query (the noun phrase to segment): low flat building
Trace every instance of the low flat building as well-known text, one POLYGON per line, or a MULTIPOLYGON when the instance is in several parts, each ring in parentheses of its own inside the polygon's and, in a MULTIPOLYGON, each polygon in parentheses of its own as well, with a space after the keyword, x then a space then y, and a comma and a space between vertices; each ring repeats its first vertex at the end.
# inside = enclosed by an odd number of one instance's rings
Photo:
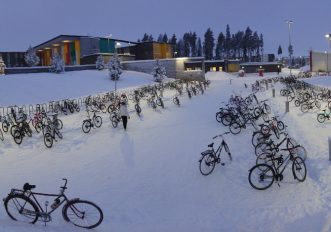
POLYGON ((281 72, 282 66, 282 64, 277 62, 249 62, 247 63, 241 63, 240 65, 240 69, 244 70, 247 73, 257 73, 261 70, 264 72, 281 72))

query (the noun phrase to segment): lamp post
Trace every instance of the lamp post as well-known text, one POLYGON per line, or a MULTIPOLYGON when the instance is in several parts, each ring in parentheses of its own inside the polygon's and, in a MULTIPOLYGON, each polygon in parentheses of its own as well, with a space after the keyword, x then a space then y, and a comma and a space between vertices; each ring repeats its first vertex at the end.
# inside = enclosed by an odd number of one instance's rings
MULTIPOLYGON (((118 42, 116 42, 115 45, 115 50, 114 52, 117 56, 117 49, 121 44, 118 42)), ((117 79, 115 79, 115 95, 116 97, 117 85, 117 79)))
MULTIPOLYGON (((330 45, 329 50, 330 52, 331 47, 331 34, 326 34, 325 37, 328 41, 329 39, 329 47, 330 45)), ((326 70, 328 74, 329 72, 329 65, 328 62, 329 64, 328 58, 328 54, 329 52, 327 51, 326 50, 327 57, 326 70)))
POLYGON ((293 50, 291 40, 291 24, 293 24, 293 21, 291 20, 286 20, 284 21, 288 24, 289 38, 289 61, 290 75, 292 75, 291 64, 292 58, 292 54, 293 50))

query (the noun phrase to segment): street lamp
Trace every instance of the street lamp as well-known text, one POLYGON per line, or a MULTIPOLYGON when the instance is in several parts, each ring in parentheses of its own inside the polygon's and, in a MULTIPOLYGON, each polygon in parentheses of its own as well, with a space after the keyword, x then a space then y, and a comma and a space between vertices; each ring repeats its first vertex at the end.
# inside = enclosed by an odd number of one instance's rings
POLYGON ((291 24, 293 24, 293 21, 291 20, 286 20, 284 21, 288 24, 289 36, 289 61, 290 75, 292 75, 291 64, 292 58, 292 54, 293 50, 291 40, 291 24))
MULTIPOLYGON (((116 42, 115 45, 115 50, 114 52, 117 56, 117 49, 121 44, 118 42, 116 42)), ((117 79, 115 79, 115 95, 116 97, 117 85, 117 79)))
MULTIPOLYGON (((326 34, 325 37, 328 41, 329 40, 330 47, 329 50, 330 51, 331 45, 331 34, 326 34)), ((326 70, 328 74, 329 72, 329 67, 328 69, 329 65, 328 62, 329 64, 328 59, 328 54, 329 52, 327 51, 326 50, 327 58, 327 63, 326 70)))

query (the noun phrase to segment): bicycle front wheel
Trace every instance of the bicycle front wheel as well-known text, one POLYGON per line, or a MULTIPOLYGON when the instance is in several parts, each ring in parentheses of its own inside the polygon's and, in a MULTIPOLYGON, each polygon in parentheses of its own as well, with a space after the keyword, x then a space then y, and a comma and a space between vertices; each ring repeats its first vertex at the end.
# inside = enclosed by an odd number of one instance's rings
POLYGON ((82 129, 84 133, 89 133, 90 130, 92 125, 91 126, 91 122, 88 120, 84 120, 82 125, 82 129))
POLYGON ((65 220, 72 223, 76 226, 84 228, 91 229, 96 227, 102 223, 103 219, 103 212, 98 206, 91 202, 83 200, 77 199, 78 200, 69 201, 69 203, 64 206, 62 213, 65 220))
POLYGON ((50 133, 46 133, 44 136, 44 143, 47 148, 51 148, 53 144, 53 139, 50 133))
POLYGON ((97 116, 93 118, 95 126, 98 128, 101 127, 102 123, 102 118, 99 116, 97 116))
POLYGON ((250 169, 248 178, 249 180, 250 185, 255 189, 260 190, 264 190, 268 188, 273 184, 275 177, 274 170, 269 165, 265 164, 257 164, 259 165, 255 165, 252 169, 250 169))
POLYGON ((306 171, 306 166, 304 160, 300 157, 295 157, 292 164, 292 170, 294 178, 300 182, 302 182, 306 179, 307 169, 306 171))
POLYGON ((210 174, 214 170, 216 161, 216 157, 211 153, 207 154, 205 154, 199 161, 199 169, 202 175, 206 176, 210 174))
POLYGON ((10 218, 16 221, 19 221, 34 224, 37 220, 39 215, 39 211, 38 208, 34 202, 29 198, 23 195, 14 194, 9 196, 5 199, 4 204, 6 211, 10 218))

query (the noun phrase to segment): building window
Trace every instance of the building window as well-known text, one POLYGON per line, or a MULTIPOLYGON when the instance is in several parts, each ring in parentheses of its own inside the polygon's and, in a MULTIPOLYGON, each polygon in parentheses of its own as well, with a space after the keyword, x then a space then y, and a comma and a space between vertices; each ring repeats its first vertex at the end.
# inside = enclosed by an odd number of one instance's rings
POLYGON ((187 66, 186 71, 192 71, 192 68, 188 67, 187 66))

